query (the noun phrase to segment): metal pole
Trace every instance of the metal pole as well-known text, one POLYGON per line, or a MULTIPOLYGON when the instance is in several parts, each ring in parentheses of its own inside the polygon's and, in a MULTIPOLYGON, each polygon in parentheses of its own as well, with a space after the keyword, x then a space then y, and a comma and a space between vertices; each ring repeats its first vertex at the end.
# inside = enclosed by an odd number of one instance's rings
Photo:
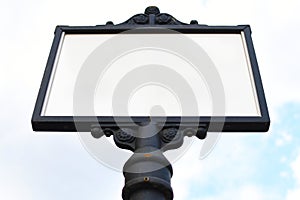
POLYGON ((173 173, 171 164, 162 153, 161 149, 161 140, 158 128, 156 124, 151 123, 145 126, 141 126, 138 131, 138 137, 136 137, 135 145, 135 149, 134 153, 125 164, 123 169, 123 173, 125 178, 125 185, 122 192, 122 196, 124 200, 173 200, 173 193, 170 182, 173 173))

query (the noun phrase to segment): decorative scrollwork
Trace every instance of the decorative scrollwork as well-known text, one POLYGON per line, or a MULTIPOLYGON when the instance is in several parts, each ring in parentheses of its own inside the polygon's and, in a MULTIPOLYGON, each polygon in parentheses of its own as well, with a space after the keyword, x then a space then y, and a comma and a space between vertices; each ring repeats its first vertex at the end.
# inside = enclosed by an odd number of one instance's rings
MULTIPOLYGON (((151 6, 146 8, 144 14, 137 14, 132 17, 126 21, 118 25, 163 25, 188 25, 185 23, 181 22, 175 18, 171 15, 166 13, 160 13, 160 9, 154 6, 151 6)), ((193 20, 193 24, 198 24, 194 22, 196 21, 194 20, 193 20)))

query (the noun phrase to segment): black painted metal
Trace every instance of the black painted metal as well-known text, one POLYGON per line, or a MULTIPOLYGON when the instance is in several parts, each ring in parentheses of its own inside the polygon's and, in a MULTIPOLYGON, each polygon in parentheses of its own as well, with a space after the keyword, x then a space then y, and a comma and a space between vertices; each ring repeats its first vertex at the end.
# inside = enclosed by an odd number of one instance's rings
MULTIPOLYGON (((150 124, 143 126, 139 128, 137 136, 135 140, 135 148, 134 153, 125 164, 123 169, 123 173, 125 178, 125 185, 122 192, 122 196, 124 200, 141 200, 139 199, 150 200, 156 199, 159 200, 173 200, 173 192, 171 186, 171 178, 173 173, 171 164, 169 162, 162 153, 161 148, 161 138, 159 132, 160 132, 157 124, 150 123, 150 124)), ((130 141, 127 142, 131 143, 130 141)))
MULTIPOLYGON (((149 116, 132 116, 130 120, 129 117, 111 116, 97 116, 96 121, 94 117, 87 116, 83 117, 76 117, 77 122, 81 127, 80 131, 75 125, 73 116, 41 116, 41 113, 52 71, 58 47, 63 33, 68 34, 116 34, 124 31, 143 27, 144 32, 150 32, 155 34, 155 27, 160 28, 164 28, 174 30, 180 33, 191 34, 196 33, 200 34, 205 33, 209 34, 218 33, 228 34, 235 33, 239 34, 243 32, 245 36, 249 54, 256 89, 257 93, 261 116, 257 117, 237 116, 216 117, 205 116, 193 117, 180 117, 182 116, 167 117, 165 122, 165 117, 154 117, 159 126, 169 128, 176 126, 180 126, 188 128, 191 126, 196 126, 199 121, 207 127, 212 123, 215 124, 224 123, 223 132, 265 132, 269 130, 270 120, 266 102, 257 62, 251 36, 251 30, 249 25, 229 26, 210 26, 198 24, 198 21, 192 20, 190 24, 182 23, 169 14, 164 13, 160 13, 158 8, 154 7, 146 8, 145 14, 138 14, 132 17, 123 23, 116 25, 108 21, 106 25, 90 26, 57 26, 53 43, 44 74, 33 114, 32 119, 32 127, 34 131, 49 131, 90 132, 91 126, 95 124, 100 124, 102 128, 117 129, 116 121, 123 127, 137 129, 140 124, 151 121, 149 116)), ((210 129, 209 132, 220 131, 219 130, 210 129)))
MULTIPOLYGON (((125 179, 125 185, 122 192, 122 196, 124 200, 138 200, 142 199, 149 200, 155 199, 162 200, 173 200, 173 191, 171 187, 171 178, 173 173, 172 166, 163 154, 164 151, 179 148, 183 143, 184 136, 192 136, 196 135, 199 139, 205 139, 207 129, 203 126, 198 129, 199 130, 191 128, 188 131, 193 133, 189 135, 186 130, 182 131, 175 127, 160 130, 158 125, 155 123, 149 123, 141 126, 136 130, 125 128, 117 130, 109 130, 113 132, 115 144, 121 148, 130 150, 134 153, 124 165, 123 172, 125 179)), ((92 131, 98 131, 97 126, 92 128, 92 131)), ((95 135, 106 135, 104 134, 98 133, 95 135)))
POLYGON ((179 21, 171 15, 166 13, 160 13, 160 11, 157 7, 153 6, 151 6, 147 8, 146 9, 144 14, 139 14, 135 15, 123 23, 118 25, 147 25, 145 24, 154 25, 188 25, 184 23, 179 21))
POLYGON ((114 132, 114 140, 117 146, 120 148, 129 150, 134 151, 136 147, 135 142, 136 144, 136 134, 134 130, 132 129, 127 128, 123 128, 114 132))

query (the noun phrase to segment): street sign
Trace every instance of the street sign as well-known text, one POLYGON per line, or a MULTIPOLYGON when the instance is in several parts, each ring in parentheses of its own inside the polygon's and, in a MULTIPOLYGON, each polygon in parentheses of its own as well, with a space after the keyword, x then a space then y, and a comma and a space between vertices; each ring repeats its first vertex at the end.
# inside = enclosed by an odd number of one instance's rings
POLYGON ((162 126, 171 126, 178 125, 189 126, 194 123, 198 124, 211 125, 210 131, 248 131, 263 132, 268 130, 270 122, 262 84, 251 36, 250 26, 246 25, 232 26, 210 26, 194 24, 185 24, 175 21, 157 26, 149 22, 141 23, 130 23, 132 19, 125 23, 118 25, 107 24, 103 26, 58 26, 55 31, 55 35, 41 85, 32 119, 32 127, 36 131, 90 131, 92 124, 99 124, 104 127, 133 126, 153 120, 162 126), (214 125, 222 125, 221 129, 213 129, 214 125), (79 130, 76 125, 80 126, 79 130))
MULTIPOLYGON (((32 117, 32 126, 34 131, 56 131, 91 132, 93 144, 87 147, 98 146, 94 139, 104 136, 111 137, 119 148, 134 152, 124 165, 123 172, 125 179, 122 195, 123 200, 150 199, 163 199, 172 200, 174 196, 170 181, 173 173, 171 164, 162 152, 181 147, 185 136, 205 139, 208 132, 265 132, 269 130, 270 121, 262 84, 251 36, 250 25, 230 26, 214 26, 200 25, 194 20, 189 24, 182 23, 169 14, 161 13, 157 7, 151 6, 146 9, 144 14, 138 14, 121 24, 115 25, 110 21, 105 25, 89 27, 77 26, 58 26, 55 31, 55 35, 32 117)), ((207 139, 204 148, 210 150, 218 139, 214 136, 207 139)), ((107 154, 107 149, 100 154, 107 154)))

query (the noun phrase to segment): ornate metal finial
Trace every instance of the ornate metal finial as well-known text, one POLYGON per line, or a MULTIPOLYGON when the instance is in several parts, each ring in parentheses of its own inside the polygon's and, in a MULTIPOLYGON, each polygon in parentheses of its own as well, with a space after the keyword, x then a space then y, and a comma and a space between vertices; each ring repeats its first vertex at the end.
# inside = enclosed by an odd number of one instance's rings
POLYGON ((160 13, 160 11, 158 7, 154 6, 150 6, 145 9, 145 14, 148 15, 152 14, 156 15, 160 13))
MULTIPOLYGON (((181 22, 176 19, 171 15, 166 13, 160 13, 160 11, 158 7, 154 6, 150 6, 146 8, 144 13, 142 14, 137 14, 132 17, 123 23, 119 24, 120 25, 165 25, 188 25, 186 24, 181 22)), ((112 25, 111 21, 108 25, 112 25)))

